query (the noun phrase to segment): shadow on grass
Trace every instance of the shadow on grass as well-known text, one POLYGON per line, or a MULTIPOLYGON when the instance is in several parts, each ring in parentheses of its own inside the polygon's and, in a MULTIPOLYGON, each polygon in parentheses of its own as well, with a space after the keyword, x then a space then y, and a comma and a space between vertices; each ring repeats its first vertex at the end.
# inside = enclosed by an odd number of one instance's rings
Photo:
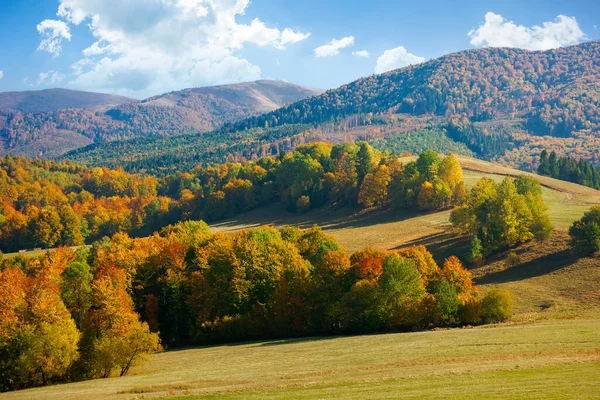
POLYGON ((488 274, 475 280, 475 284, 491 284, 504 283, 514 281, 518 281, 536 277, 551 273, 566 267, 575 263, 579 258, 571 249, 566 249, 561 251, 549 254, 532 260, 522 264, 511 267, 501 271, 488 274))
POLYGON ((301 343, 306 343, 322 341, 335 339, 340 337, 338 336, 314 336, 312 337, 293 338, 285 339, 278 339, 261 342, 258 346, 263 347, 276 346, 283 345, 301 343))
POLYGON ((360 208, 343 206, 329 206, 313 210, 305 214, 289 213, 280 203, 272 206, 262 207, 229 219, 212 223, 213 228, 226 229, 233 229, 243 226, 245 230, 265 225, 283 226, 287 225, 298 226, 302 228, 309 228, 316 224, 325 230, 366 227, 379 224, 398 222, 425 215, 422 211, 414 210, 397 210, 389 209, 364 211, 360 208))
POLYGON ((444 263, 445 259, 451 256, 455 256, 464 261, 468 253, 469 247, 469 239, 464 237, 459 236, 450 231, 431 234, 408 242, 395 248, 395 250, 399 250, 414 246, 423 245, 431 252, 435 260, 440 266, 444 263))

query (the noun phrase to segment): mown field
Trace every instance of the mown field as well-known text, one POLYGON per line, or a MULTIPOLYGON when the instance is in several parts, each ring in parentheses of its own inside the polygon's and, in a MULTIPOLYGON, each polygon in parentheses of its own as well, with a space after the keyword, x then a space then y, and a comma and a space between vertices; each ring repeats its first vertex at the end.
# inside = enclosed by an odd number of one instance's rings
POLYGON ((596 399, 600 390, 600 319, 581 321, 558 321, 521 325, 513 325, 367 336, 305 339, 250 343, 200 348, 162 353, 154 356, 149 364, 133 371, 133 376, 69 384, 5 394, 6 399, 132 399, 166 397, 178 397, 194 399, 320 399, 427 398, 528 399, 565 398, 596 399))
MULTIPOLYGON (((350 337, 332 337, 247 343, 171 351, 155 355, 147 365, 133 369, 131 376, 34 389, 1 395, 9 399, 47 398, 52 399, 128 399, 149 398, 230 399, 436 398, 455 399, 475 398, 480 399, 588 399, 599 398, 600 388, 600 259, 582 258, 569 249, 566 229, 593 204, 600 204, 600 191, 540 176, 552 220, 557 229, 552 239, 544 243, 531 242, 513 250, 521 259, 519 265, 507 266, 505 253, 495 255, 485 265, 472 269, 474 279, 484 290, 495 284, 513 291, 515 314, 512 322, 499 325, 420 332, 350 337)), ((369 246, 391 249, 417 244, 426 244, 439 261, 451 254, 463 254, 466 243, 453 235, 448 221, 449 213, 367 212, 345 209, 322 209, 303 214, 289 214, 276 206, 258 210, 212 226, 213 230, 233 233, 264 224, 309 226, 313 224, 321 225, 351 251, 369 246)), ((485 175, 498 180, 521 172, 469 158, 461 158, 468 187, 485 175)))

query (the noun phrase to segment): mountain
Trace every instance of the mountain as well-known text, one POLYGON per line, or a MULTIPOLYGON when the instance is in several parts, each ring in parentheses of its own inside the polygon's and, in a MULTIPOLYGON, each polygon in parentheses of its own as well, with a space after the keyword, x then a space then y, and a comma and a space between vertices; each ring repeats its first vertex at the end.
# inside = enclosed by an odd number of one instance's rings
POLYGON ((267 113, 227 124, 210 135, 200 134, 171 142, 166 139, 146 139, 139 141, 101 144, 67 155, 81 162, 122 166, 131 171, 158 171, 162 169, 193 168, 193 163, 244 159, 266 154, 314 139, 336 141, 363 139, 378 143, 377 147, 402 152, 424 147, 443 152, 463 148, 462 153, 526 169, 535 169, 537 157, 543 148, 600 164, 600 155, 597 150, 600 146, 600 40, 581 44, 547 51, 532 51, 504 48, 490 48, 462 51, 420 64, 364 78, 317 96, 311 97, 267 113))
POLYGON ((320 94, 322 91, 279 81, 261 81, 203 88, 186 89, 139 101, 116 96, 57 89, 37 92, 0 93, 0 154, 13 154, 51 158, 72 150, 95 143, 153 136, 169 136, 213 130, 225 124, 272 110, 307 97, 320 94))
POLYGON ((67 108, 100 109, 113 107, 129 103, 136 101, 125 97, 107 94, 61 89, 48 89, 39 91, 7 92, 0 93, 0 110, 28 113, 52 112, 67 108))

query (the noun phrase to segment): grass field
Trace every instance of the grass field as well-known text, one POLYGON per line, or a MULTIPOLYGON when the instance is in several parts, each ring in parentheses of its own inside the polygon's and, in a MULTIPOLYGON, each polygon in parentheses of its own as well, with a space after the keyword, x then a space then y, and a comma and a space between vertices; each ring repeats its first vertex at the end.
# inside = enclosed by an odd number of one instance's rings
MULTIPOLYGON (((429 238, 448 234, 450 211, 424 213, 412 210, 394 210, 379 212, 362 212, 358 209, 340 208, 331 207, 313 210, 305 214, 295 214, 285 211, 280 204, 269 207, 261 208, 219 223, 214 224, 210 227, 215 231, 235 233, 242 230, 269 224, 278 227, 289 225, 296 225, 307 228, 316 223, 333 235, 351 252, 370 246, 388 250, 422 242, 429 243, 429 238)), ((578 219, 593 205, 600 204, 600 191, 579 185, 546 177, 534 175, 542 183, 544 201, 548 206, 551 219, 556 228, 562 230, 568 229, 572 222, 578 219)), ((464 173, 465 184, 469 188, 485 176, 500 182, 506 176, 518 176, 524 172, 468 157, 459 157, 464 173)))
POLYGON ((77 383, 4 394, 7 399, 128 399, 183 396, 194 399, 277 399, 392 398, 501 399, 570 398, 587 399, 598 398, 600 388, 600 319, 581 321, 558 321, 540 323, 367 336, 305 339, 261 342, 200 348, 158 354, 143 368, 135 369, 132 376, 77 383))
MULTIPOLYGON (((495 326, 354 337, 321 338, 260 342, 172 351, 155 355, 147 365, 133 369, 131 376, 84 382, 3 394, 8 399, 137 399, 141 398, 234 399, 442 398, 447 399, 600 399, 600 259, 582 258, 569 249, 566 228, 593 204, 600 204, 600 191, 539 176, 544 188, 544 196, 553 222, 558 229, 551 240, 543 243, 532 242, 513 249, 521 259, 520 265, 510 267, 505 263, 506 253, 497 254, 484 265, 472 269, 474 280, 484 290, 496 284, 513 291, 515 314, 512 322, 495 326)), ((424 243, 441 263, 450 254, 462 255, 467 243, 452 234, 448 220, 449 212, 428 213, 387 211, 363 213, 359 210, 330 208, 312 211, 306 214, 291 214, 273 205, 212 226, 214 231, 234 232, 266 224, 310 226, 318 223, 351 251, 369 246, 391 249, 424 243)), ((499 180, 521 172, 469 158, 461 158, 468 187, 484 176, 499 180)))

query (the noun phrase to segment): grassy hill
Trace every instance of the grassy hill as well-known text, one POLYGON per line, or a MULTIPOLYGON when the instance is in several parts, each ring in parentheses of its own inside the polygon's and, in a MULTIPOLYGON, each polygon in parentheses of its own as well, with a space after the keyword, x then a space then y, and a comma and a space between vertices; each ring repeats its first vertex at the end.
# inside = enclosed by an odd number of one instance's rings
MULTIPOLYGON (((597 258, 582 258, 568 249, 566 228, 593 204, 600 204, 600 191, 546 177, 535 177, 541 181, 552 220, 557 229, 552 239, 543 243, 531 242, 513 250, 522 258, 519 265, 509 266, 505 261, 506 253, 497 254, 484 265, 471 270, 477 284, 485 290, 493 285, 510 289, 514 296, 515 315, 512 322, 495 326, 351 337, 329 337, 247 343, 171 351, 154 355, 149 363, 133 370, 131 376, 76 383, 3 394, 8 399, 44 398, 51 399, 106 399, 171 398, 197 399, 398 398, 472 398, 491 399, 572 398, 575 392, 580 399, 595 399, 600 388, 600 335, 600 270, 597 258)), ((317 222, 350 250, 368 246, 391 249, 417 244, 426 244, 439 261, 450 254, 463 254, 465 242, 456 239, 450 230, 447 211, 434 213, 378 212, 361 213, 350 209, 322 209, 303 214, 291 214, 275 207, 258 210, 212 226, 213 230, 234 233, 247 228, 264 224, 309 226, 317 222)), ((484 175, 499 180, 522 172, 467 157, 460 157, 467 185, 471 186, 484 175)))
MULTIPOLYGON (((472 270, 476 282, 485 286, 500 284, 514 292, 515 311, 524 319, 568 317, 589 311, 593 313, 600 309, 600 271, 597 260, 592 258, 579 258, 568 249, 568 237, 566 230, 592 206, 600 204, 600 191, 579 185, 547 177, 532 174, 543 184, 543 196, 556 231, 552 239, 545 243, 532 242, 515 249, 523 262, 519 265, 508 269, 504 260, 508 252, 497 254, 484 266, 472 270)), ((450 211, 427 213, 407 210, 375 212, 362 212, 356 209, 340 208, 317 209, 304 214, 290 214, 279 205, 255 210, 232 219, 211 225, 212 230, 233 233, 249 228, 269 224, 279 227, 294 225, 305 227, 317 224, 336 237, 350 252, 370 246, 386 250, 397 249, 420 244, 426 245, 440 264, 449 255, 456 255, 464 259, 468 243, 453 234, 449 220, 450 211)), ((524 172, 468 157, 459 157, 464 173, 465 184, 470 188, 484 176, 500 181, 506 176, 518 176, 524 172)))
MULTIPOLYGON (((235 232, 252 227, 268 224, 277 226, 296 225, 307 227, 317 224, 336 236, 343 246, 352 251, 369 246, 378 247, 387 250, 425 238, 429 235, 446 232, 450 228, 449 217, 450 211, 427 213, 407 210, 375 212, 361 212, 357 210, 345 208, 333 208, 313 210, 305 214, 290 214, 281 207, 276 205, 271 207, 259 209, 213 225, 211 228, 216 231, 235 232)), ((566 229, 593 205, 600 204, 600 191, 572 183, 534 174, 530 174, 542 183, 544 201, 548 206, 551 219, 557 229, 566 229)), ((518 176, 525 172, 468 157, 459 156, 467 188, 471 188, 478 180, 485 176, 499 181, 506 176, 518 176)))
POLYGON ((338 399, 433 398, 460 399, 468 398, 489 399, 571 399, 576 392, 579 399, 597 398, 600 382, 597 378, 600 370, 600 319, 582 321, 559 321, 525 325, 509 325, 423 332, 336 338, 314 338, 250 343, 209 347, 169 352, 155 355, 146 366, 134 370, 132 376, 76 383, 3 394, 5 399, 125 399, 158 398, 209 399, 338 399))

